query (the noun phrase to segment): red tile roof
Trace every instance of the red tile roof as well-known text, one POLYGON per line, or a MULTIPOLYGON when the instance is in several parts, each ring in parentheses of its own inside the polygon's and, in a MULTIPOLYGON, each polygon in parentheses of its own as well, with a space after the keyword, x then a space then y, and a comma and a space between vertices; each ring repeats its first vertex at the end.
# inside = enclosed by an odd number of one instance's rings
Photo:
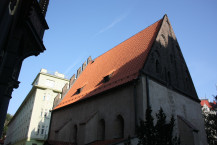
POLYGON ((60 107, 66 106, 78 101, 92 96, 102 92, 118 86, 124 84, 137 78, 140 70, 143 66, 147 57, 151 47, 156 37, 162 23, 162 19, 155 23, 133 36, 105 53, 98 57, 92 62, 88 64, 86 68, 81 74, 72 87, 65 96, 64 98, 55 109, 62 108, 60 107), (104 77, 111 74, 112 72, 113 74, 108 82, 103 82, 104 77), (82 88, 81 92, 77 94, 77 89, 82 88))
POLYGON ((201 106, 204 106, 205 103, 209 108, 213 108, 212 107, 209 102, 208 99, 203 99, 205 100, 201 100, 201 106))

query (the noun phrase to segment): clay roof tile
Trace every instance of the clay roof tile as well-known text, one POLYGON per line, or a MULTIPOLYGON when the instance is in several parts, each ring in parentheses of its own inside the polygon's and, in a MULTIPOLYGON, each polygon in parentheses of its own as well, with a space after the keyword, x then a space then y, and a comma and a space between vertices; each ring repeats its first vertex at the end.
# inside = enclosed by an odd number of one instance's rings
POLYGON ((95 59, 94 63, 90 63, 87 65, 85 70, 81 73, 79 78, 75 82, 64 98, 61 102, 55 109, 57 109, 71 104, 78 101, 92 96, 98 94, 102 92, 118 86, 124 84, 137 78, 140 70, 141 70, 145 62, 151 47, 159 31, 162 21, 162 19, 155 23, 140 32, 123 42, 113 48, 95 59), (113 73, 108 81, 104 83, 103 81, 105 76, 109 75, 109 74, 113 73), (79 92, 81 93, 76 93, 78 89, 83 87, 85 82, 86 86, 79 92))

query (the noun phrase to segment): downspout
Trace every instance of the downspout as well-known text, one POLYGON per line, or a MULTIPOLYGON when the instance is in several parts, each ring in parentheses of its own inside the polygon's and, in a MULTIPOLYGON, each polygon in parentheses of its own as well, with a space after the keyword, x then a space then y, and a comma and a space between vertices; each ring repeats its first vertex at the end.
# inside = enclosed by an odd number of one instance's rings
POLYGON ((146 74, 146 89, 147 103, 147 109, 150 105, 149 94, 149 81, 148 80, 149 78, 146 74))
POLYGON ((138 121, 137 117, 138 119, 137 106, 137 96, 136 83, 137 80, 134 80, 134 94, 133 95, 134 99, 134 103, 135 117, 135 132, 136 134, 136 130, 138 126, 138 121))

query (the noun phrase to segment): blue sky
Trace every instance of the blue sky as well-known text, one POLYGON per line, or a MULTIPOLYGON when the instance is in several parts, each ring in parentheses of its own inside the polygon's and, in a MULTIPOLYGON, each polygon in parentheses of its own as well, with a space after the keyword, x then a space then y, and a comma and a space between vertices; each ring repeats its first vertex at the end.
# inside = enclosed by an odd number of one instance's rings
POLYGON ((217 75, 217 0, 184 0, 180 1, 164 0, 155 0, 151 1, 145 0, 62 0, 50 0, 46 19, 50 29, 44 33, 44 43, 47 49, 45 52, 36 57, 32 56, 24 60, 19 79, 20 83, 20 87, 14 90, 7 113, 14 114, 28 93, 31 89, 31 85, 34 79, 42 67, 52 72, 57 71, 64 74, 70 78, 89 56, 95 58, 157 21, 167 14, 175 33, 182 52, 187 64, 195 86, 199 98, 208 98, 212 100, 212 95, 216 95, 217 75))

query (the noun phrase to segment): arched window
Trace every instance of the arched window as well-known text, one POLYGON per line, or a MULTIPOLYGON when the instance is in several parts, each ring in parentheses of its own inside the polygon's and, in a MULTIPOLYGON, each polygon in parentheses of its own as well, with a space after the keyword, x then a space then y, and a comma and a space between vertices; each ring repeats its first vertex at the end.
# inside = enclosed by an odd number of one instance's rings
POLYGON ((101 119, 98 123, 98 140, 104 140, 105 138, 105 123, 104 119, 101 119))
POLYGON ((167 45, 167 41, 165 36, 163 35, 165 34, 161 34, 161 35, 160 39, 162 43, 161 43, 166 49, 167 45))
POLYGON ((114 138, 123 138, 124 136, 124 120, 122 116, 120 115, 119 114, 115 120, 114 127, 114 138))
POLYGON ((77 143, 77 138, 78 130, 77 125, 74 125, 73 131, 73 135, 74 143, 77 143))

